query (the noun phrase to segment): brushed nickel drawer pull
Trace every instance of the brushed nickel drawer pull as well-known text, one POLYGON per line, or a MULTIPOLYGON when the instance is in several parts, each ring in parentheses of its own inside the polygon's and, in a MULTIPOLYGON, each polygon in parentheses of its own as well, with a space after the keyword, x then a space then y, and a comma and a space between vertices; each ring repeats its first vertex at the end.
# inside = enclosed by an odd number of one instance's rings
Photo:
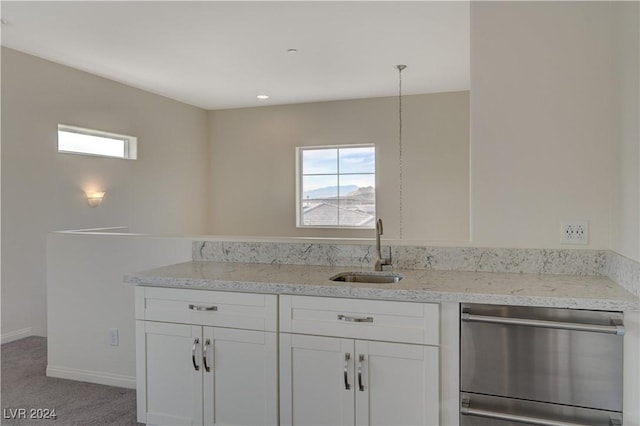
MULTIPOLYGON (((492 419, 522 423, 540 426, 584 426, 583 424, 579 424, 548 419, 538 418, 527 416, 485 410, 470 408, 470 400, 468 397, 464 397, 461 402, 460 413, 463 415, 467 415, 492 419)), ((616 425, 619 421, 618 419, 611 417, 609 425, 616 425)))
POLYGON ((199 311, 217 311, 219 307, 215 306, 203 306, 199 305, 189 304, 188 307, 190 310, 199 311))
POLYGON ((337 317, 338 320, 349 322, 366 323, 373 323, 374 319, 373 317, 359 317, 347 316, 339 314, 337 317))
POLYGON ((603 325, 587 324, 542 320, 526 319, 503 317, 476 315, 463 312, 460 318, 464 321, 469 321, 491 323, 508 325, 525 326, 560 329, 575 331, 581 331, 605 333, 621 336, 625 335, 625 329, 623 325, 613 324, 615 325, 603 325))

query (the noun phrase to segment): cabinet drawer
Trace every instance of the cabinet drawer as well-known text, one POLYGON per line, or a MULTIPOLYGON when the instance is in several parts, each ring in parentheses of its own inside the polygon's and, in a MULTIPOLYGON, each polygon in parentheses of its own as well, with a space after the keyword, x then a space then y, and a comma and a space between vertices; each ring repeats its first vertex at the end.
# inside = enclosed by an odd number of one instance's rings
POLYGON ((383 341, 435 345, 439 344, 439 304, 350 299, 303 296, 280 295, 280 332, 331 336, 383 341))
POLYGON ((142 320, 192 324, 266 331, 277 331, 277 295, 243 293, 150 287, 138 286, 136 290, 136 319, 142 320))

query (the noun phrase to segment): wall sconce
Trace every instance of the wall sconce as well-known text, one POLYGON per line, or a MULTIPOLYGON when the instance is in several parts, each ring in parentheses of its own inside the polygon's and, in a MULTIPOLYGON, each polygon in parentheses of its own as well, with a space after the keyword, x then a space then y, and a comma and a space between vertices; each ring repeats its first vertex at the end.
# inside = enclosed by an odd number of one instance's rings
POLYGON ((106 192, 100 192, 94 191, 92 192, 86 192, 87 201, 90 207, 96 207, 102 203, 105 193, 106 192))

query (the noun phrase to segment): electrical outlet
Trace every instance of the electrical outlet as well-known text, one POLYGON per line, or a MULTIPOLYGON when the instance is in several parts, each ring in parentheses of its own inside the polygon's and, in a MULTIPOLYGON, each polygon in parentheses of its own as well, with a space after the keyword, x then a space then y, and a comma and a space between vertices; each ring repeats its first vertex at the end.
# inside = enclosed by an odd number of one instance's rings
POLYGON ((562 221, 560 230, 561 234, 561 244, 577 244, 584 245, 588 244, 588 221, 562 221))
POLYGON ((112 346, 119 346, 119 336, 118 329, 116 328, 110 328, 109 331, 109 344, 112 346))

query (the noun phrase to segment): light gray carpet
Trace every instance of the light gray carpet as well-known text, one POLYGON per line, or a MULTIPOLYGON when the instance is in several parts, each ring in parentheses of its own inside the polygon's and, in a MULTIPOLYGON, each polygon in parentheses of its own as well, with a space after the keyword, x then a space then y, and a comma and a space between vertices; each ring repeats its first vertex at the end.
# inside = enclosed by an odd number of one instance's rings
POLYGON ((51 425, 63 426, 70 425, 136 425, 136 399, 134 390, 120 388, 46 377, 46 337, 31 337, 1 345, 1 400, 2 410, 1 425, 34 425, 38 426, 51 425), (43 420, 29 419, 29 412, 31 408, 54 409, 58 419, 43 420), (26 408, 27 419, 12 419, 13 409, 26 408))

